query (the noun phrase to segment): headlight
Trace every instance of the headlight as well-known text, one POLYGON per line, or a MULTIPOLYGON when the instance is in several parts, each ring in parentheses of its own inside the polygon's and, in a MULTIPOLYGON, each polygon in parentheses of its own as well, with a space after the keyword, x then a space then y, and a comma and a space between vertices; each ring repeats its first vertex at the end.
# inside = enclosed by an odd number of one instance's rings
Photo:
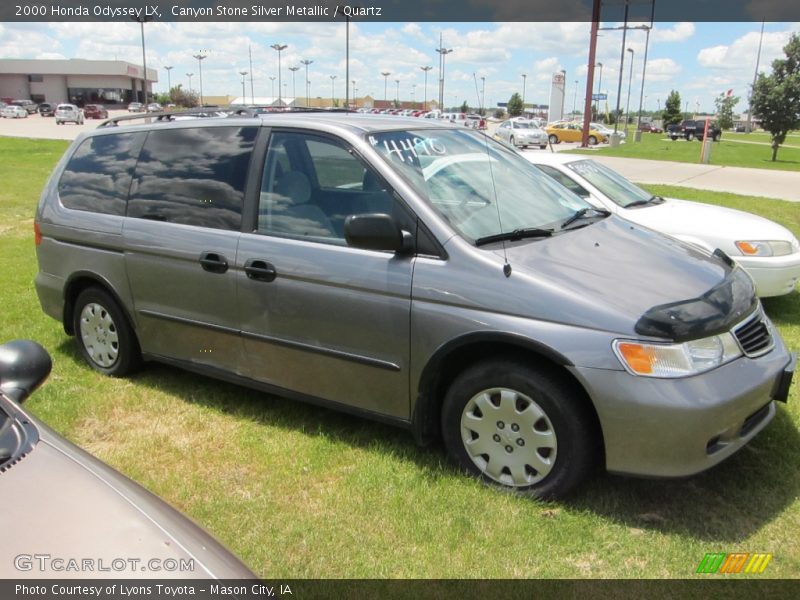
POLYGON ((627 371, 635 375, 662 378, 679 378, 698 374, 710 370, 741 356, 741 351, 732 334, 724 334, 677 344, 663 344, 639 342, 631 340, 615 340, 612 345, 615 353, 627 371))
POLYGON ((783 256, 793 253, 793 245, 791 241, 737 241, 734 243, 743 256, 749 256, 768 257, 775 256, 783 256))

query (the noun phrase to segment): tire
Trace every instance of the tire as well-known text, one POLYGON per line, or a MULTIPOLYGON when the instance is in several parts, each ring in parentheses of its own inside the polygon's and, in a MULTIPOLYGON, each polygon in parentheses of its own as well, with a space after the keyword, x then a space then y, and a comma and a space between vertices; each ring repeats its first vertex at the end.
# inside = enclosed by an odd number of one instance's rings
POLYGON ((670 135, 670 139, 673 141, 677 141, 678 137, 679 136, 674 135, 670 135))
POLYGON ((719 142, 721 138, 721 134, 719 133, 715 133, 717 134, 714 134, 713 138, 712 138, 714 142, 719 142))
POLYGON ((547 145, 540 145, 539 148, 543 150, 547 148, 547 145))
POLYGON ((560 142, 559 141, 558 137, 554 134, 550 134, 548 138, 551 145, 552 144, 557 144, 560 142))
POLYGON ((480 362, 461 373, 452 383, 446 395, 442 410, 442 433, 449 456, 461 469, 488 482, 543 498, 556 498, 564 496, 587 477, 599 453, 594 442, 596 438, 594 422, 587 409, 583 392, 575 383, 548 370, 511 359, 480 362))
POLYGON ((515 147, 515 140, 514 136, 511 136, 509 139, 509 144, 513 147, 515 147))
POLYGON ((590 135, 588 139, 589 146, 590 145, 597 145, 598 141, 595 135, 590 135))
POLYGON ((687 141, 693 141, 695 137, 695 134, 692 132, 690 132, 686 134, 686 137, 687 141))
POLYGON ((76 299, 73 312, 73 327, 80 351, 84 358, 94 370, 109 376, 121 377, 133 372, 141 365, 141 354, 138 341, 126 317, 114 299, 104 290, 98 287, 90 287, 81 292, 76 299))

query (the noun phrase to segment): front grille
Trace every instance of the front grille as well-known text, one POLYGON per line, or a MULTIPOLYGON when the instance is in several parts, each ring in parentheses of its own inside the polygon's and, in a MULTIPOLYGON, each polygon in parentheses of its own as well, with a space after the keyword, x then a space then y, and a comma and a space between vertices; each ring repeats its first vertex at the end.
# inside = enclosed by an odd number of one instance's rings
POLYGON ((760 309, 752 318, 734 330, 734 334, 743 352, 749 357, 755 357, 760 356, 770 351, 773 346, 773 341, 771 332, 764 315, 760 309))

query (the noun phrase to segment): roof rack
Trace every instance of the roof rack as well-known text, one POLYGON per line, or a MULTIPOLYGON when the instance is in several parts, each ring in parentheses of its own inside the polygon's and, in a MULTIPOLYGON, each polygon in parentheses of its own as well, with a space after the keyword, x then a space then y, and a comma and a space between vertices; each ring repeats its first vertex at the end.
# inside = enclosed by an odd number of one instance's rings
POLYGON ((108 119, 99 124, 97 128, 112 127, 118 126, 122 122, 144 119, 151 119, 157 122, 167 122, 174 121, 176 117, 187 117, 206 118, 228 116, 230 109, 218 106, 202 106, 189 109, 177 111, 172 111, 148 112, 122 115, 108 119))

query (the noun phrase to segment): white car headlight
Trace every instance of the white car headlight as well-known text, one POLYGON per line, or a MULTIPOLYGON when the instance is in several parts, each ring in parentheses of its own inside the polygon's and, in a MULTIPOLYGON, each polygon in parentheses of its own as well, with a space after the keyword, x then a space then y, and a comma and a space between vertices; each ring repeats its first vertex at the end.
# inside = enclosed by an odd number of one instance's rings
POLYGON ((747 256, 767 257, 776 256, 782 256, 792 254, 794 251, 792 241, 736 241, 735 245, 742 255, 747 256))
POLYGON ((731 332, 677 344, 663 344, 625 340, 614 340, 613 345, 614 352, 627 371, 634 375, 661 378, 679 378, 699 374, 722 365, 742 355, 741 351, 731 332))

